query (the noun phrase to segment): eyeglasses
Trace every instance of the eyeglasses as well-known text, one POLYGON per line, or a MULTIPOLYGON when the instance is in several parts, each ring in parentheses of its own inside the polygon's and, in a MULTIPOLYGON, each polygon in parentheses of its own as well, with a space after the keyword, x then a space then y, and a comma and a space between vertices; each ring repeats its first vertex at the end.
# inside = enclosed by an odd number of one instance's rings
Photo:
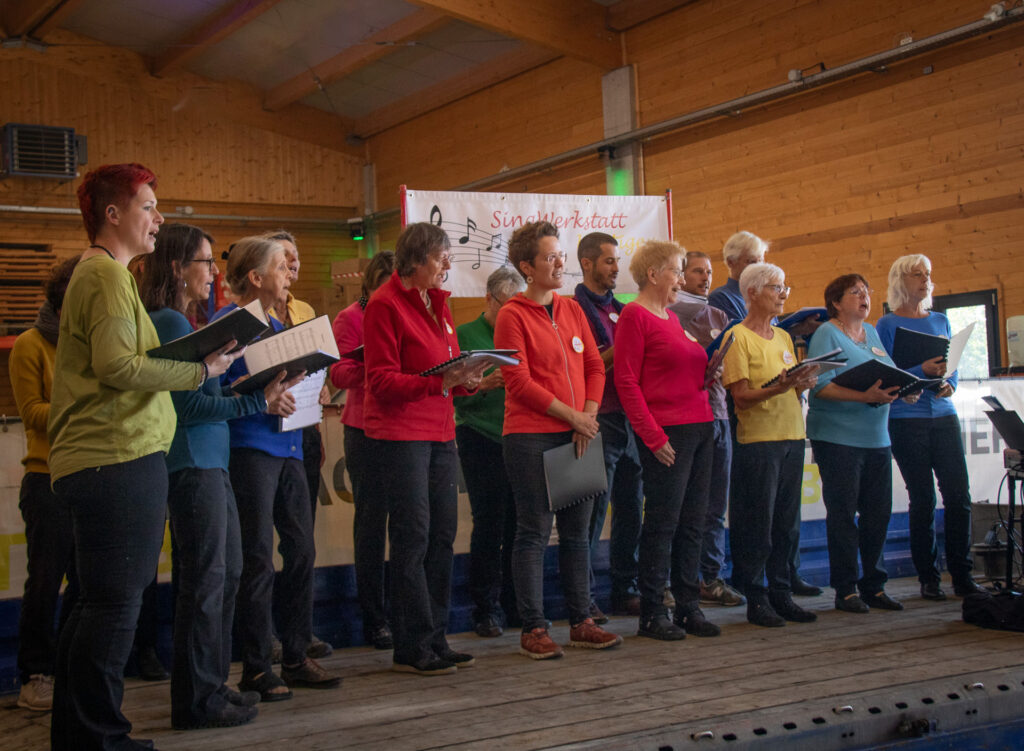
POLYGON ((787 286, 780 285, 774 284, 769 285, 765 285, 763 289, 771 290, 778 294, 788 295, 791 291, 791 287, 787 286))
POLYGON ((846 290, 845 294, 847 295, 863 297, 869 297, 873 294, 873 290, 869 288, 861 287, 854 287, 846 290))
POLYGON ((217 269, 215 259, 211 258, 205 258, 203 259, 192 259, 188 261, 182 265, 187 265, 193 263, 203 263, 207 264, 209 273, 215 273, 217 269))
POLYGON ((544 257, 544 261, 549 265, 553 265, 557 262, 561 262, 564 263, 567 257, 565 253, 551 253, 544 257))
POLYGON ((670 267, 664 267, 661 271, 668 271, 675 274, 677 278, 684 278, 684 270, 680 268, 679 269, 670 267))

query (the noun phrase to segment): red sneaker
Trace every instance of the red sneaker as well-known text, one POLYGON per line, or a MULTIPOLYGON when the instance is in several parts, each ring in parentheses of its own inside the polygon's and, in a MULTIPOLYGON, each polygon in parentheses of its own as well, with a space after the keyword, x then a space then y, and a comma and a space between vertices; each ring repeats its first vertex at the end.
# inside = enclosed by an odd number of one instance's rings
POLYGON ((524 655, 537 660, 562 657, 563 649, 551 639, 546 629, 539 627, 521 634, 520 654, 524 655))
POLYGON ((617 646, 622 643, 622 637, 604 630, 595 624, 593 618, 587 618, 581 623, 571 627, 570 632, 570 640, 567 646, 597 649, 603 649, 617 646))

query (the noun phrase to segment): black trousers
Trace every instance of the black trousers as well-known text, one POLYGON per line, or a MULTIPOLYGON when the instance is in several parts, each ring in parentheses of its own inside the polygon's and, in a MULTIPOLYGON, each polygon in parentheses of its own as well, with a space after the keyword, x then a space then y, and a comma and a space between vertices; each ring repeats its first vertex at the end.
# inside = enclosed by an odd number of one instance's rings
POLYGON ((469 574, 469 592, 474 604, 473 619, 477 622, 490 615, 503 624, 506 614, 515 614, 515 599, 511 560, 516 528, 515 502, 504 464, 502 443, 494 441, 467 425, 456 426, 457 447, 471 507, 473 522, 470 543, 469 574))
POLYGON ((273 554, 274 530, 278 532, 283 568, 276 582, 281 605, 279 625, 284 664, 299 664, 304 660, 312 628, 312 592, 315 555, 307 483, 303 466, 299 459, 275 457, 256 449, 236 448, 231 451, 229 470, 238 510, 242 543, 243 564, 236 604, 236 626, 241 645, 244 678, 252 678, 271 669, 272 612, 275 581, 273 554))
POLYGON ((70 614, 77 598, 78 585, 74 569, 72 516, 68 504, 51 490, 49 473, 26 472, 21 482, 19 506, 25 526, 27 548, 27 571, 20 613, 17 664, 21 682, 26 683, 33 674, 54 675, 58 633, 70 614), (60 626, 54 628, 62 581, 66 574, 69 583, 64 595, 60 613, 60 626))
POLYGON ((671 589, 680 612, 687 612, 698 605, 700 590, 699 563, 714 449, 714 423, 707 422, 663 427, 677 456, 672 466, 663 465, 645 444, 639 442, 639 454, 643 469, 643 490, 646 501, 639 556, 642 608, 645 616, 666 612, 663 593, 665 583, 671 576, 671 589))
POLYGON ((369 480, 387 503, 389 521, 392 622, 394 641, 393 661, 402 664, 415 664, 430 660, 448 649, 445 633, 449 616, 453 547, 457 526, 456 454, 454 442, 371 440, 372 461, 368 465, 369 480))
POLYGON ((163 540, 166 513, 167 475, 163 452, 158 452, 128 462, 83 470, 59 479, 53 489, 70 507, 73 520, 76 565, 80 588, 80 597, 59 639, 51 731, 51 748, 57 751, 78 751, 132 747, 127 735, 132 726, 121 712, 124 667, 133 642, 143 589, 149 584, 156 569, 163 540))
POLYGON ((388 518, 387 501, 369 479, 368 468, 374 458, 371 446, 372 442, 361 429, 346 425, 344 429, 345 465, 349 473, 354 501, 354 518, 353 525, 355 572, 357 587, 357 595, 363 618, 364 637, 369 638, 373 631, 387 624, 387 613, 385 579, 386 566, 385 562, 388 518))
POLYGON ((177 589, 173 640, 174 652, 171 685, 171 711, 173 724, 187 725, 204 722, 209 713, 223 707, 224 700, 221 689, 228 677, 231 655, 231 630, 242 562, 240 530, 235 500, 227 472, 221 469, 188 468, 170 474, 168 502, 173 538, 175 542, 173 564, 177 589))

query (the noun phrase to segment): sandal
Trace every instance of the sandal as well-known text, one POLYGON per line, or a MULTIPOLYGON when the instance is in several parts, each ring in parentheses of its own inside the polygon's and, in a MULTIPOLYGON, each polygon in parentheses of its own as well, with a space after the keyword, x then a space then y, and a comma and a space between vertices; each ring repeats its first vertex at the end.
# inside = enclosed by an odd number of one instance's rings
POLYGON ((252 691, 258 692, 263 703, 289 700, 293 697, 293 693, 287 686, 282 679, 271 671, 267 671, 252 678, 243 677, 239 682, 238 687, 241 692, 252 691))

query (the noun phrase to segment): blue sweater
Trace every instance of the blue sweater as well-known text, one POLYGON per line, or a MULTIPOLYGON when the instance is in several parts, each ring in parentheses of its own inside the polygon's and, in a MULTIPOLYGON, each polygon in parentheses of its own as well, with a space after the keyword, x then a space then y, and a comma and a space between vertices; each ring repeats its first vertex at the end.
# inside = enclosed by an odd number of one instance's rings
POLYGON ((820 374, 817 383, 810 393, 806 427, 808 438, 858 448, 882 448, 890 445, 888 430, 889 405, 874 406, 858 402, 840 401, 819 398, 818 394, 838 373, 872 359, 877 359, 891 366, 895 365, 883 348, 878 334, 870 324, 863 323, 866 337, 862 344, 855 343, 830 320, 815 331, 808 346, 808 357, 818 356, 839 348, 848 360, 846 367, 820 374))
MULTIPOLYGON (((892 355, 896 329, 902 327, 925 333, 951 338, 951 329, 948 319, 943 313, 931 312, 924 318, 911 318, 889 313, 880 318, 877 325, 877 330, 884 347, 892 355)), ((934 392, 926 389, 916 404, 910 404, 900 401, 894 403, 890 411, 890 419, 915 418, 933 418, 956 415, 955 408, 950 398, 938 398, 934 392)), ((927 377, 919 364, 906 369, 918 377, 927 377)), ((958 382, 958 376, 955 372, 948 380, 955 390, 958 382)))
MULTIPOLYGON (((230 447, 256 449, 275 457, 303 459, 301 429, 282 432, 278 431, 279 417, 263 413, 244 415, 230 421, 230 447)), ((229 388, 231 383, 249 372, 243 358, 238 358, 221 378, 224 387, 229 388)), ((220 310, 214 315, 212 320, 219 318, 237 307, 233 302, 220 310)), ((268 318, 275 333, 283 330, 285 326, 272 316, 268 318)))
MULTIPOLYGON (((235 396, 228 389, 226 393, 218 378, 207 380, 200 390, 171 392, 171 396, 177 416, 177 426, 166 460, 168 473, 187 468, 227 470, 229 457, 229 430, 227 420, 245 415, 262 413, 266 406, 262 392, 246 396, 235 396)), ((170 308, 164 308, 149 314, 162 344, 189 334, 194 330, 184 315, 170 308)))

